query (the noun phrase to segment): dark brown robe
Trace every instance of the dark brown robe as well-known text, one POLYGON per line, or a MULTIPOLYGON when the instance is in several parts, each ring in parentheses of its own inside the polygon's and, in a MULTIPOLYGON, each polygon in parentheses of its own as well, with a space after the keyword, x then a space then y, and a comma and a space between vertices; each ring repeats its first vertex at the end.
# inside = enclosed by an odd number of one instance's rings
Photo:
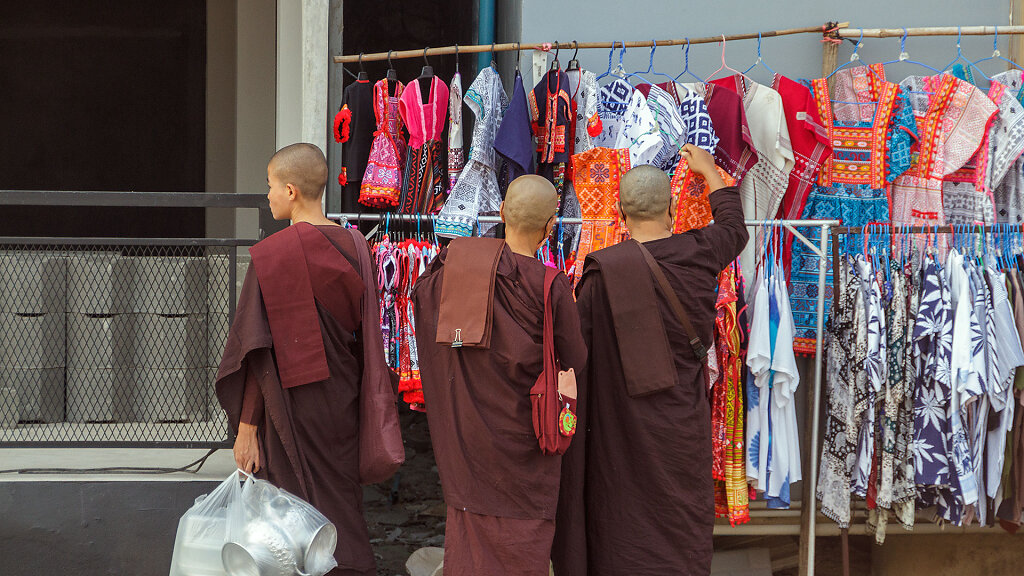
MULTIPOLYGON (((448 511, 444 576, 543 576, 547 574, 558 497, 561 457, 542 454, 533 428, 529 392, 542 370, 543 297, 544 265, 533 258, 517 255, 504 246, 497 262, 494 284, 489 348, 454 348, 448 343, 437 343, 438 315, 445 274, 459 275, 446 269, 448 250, 444 249, 418 281, 413 291, 421 372, 432 441, 448 511)), ((569 281, 562 273, 555 279, 551 294, 556 348, 562 369, 581 371, 587 358, 569 281)), ((455 242, 478 242, 487 240, 461 239, 455 242)))
POLYGON ((362 510, 362 491, 359 481, 359 395, 364 370, 387 371, 383 362, 364 359, 363 342, 376 336, 371 345, 380 347, 379 316, 362 318, 362 298, 376 298, 368 246, 362 236, 336 226, 316 226, 299 223, 262 241, 253 251, 254 261, 248 270, 217 377, 216 392, 235 433, 240 421, 257 425, 261 467, 257 476, 310 502, 338 528, 338 544, 335 555, 339 565, 329 576, 375 576, 375 562, 362 510), (280 294, 281 285, 295 284, 288 262, 306 263, 316 312, 312 323, 298 323, 304 303, 298 296, 272 301, 262 293, 280 294), (287 361, 276 351, 267 310, 279 310, 275 326, 303 345, 287 361), (309 239, 320 241, 322 231, 330 242, 312 245, 284 236, 298 231, 309 239), (322 345, 326 379, 307 381, 320 373, 318 341, 322 345))
MULTIPOLYGON (((656 283, 636 244, 623 243, 588 255, 577 293, 581 324, 591 359, 579 392, 577 434, 563 460, 563 474, 553 558, 557 576, 622 576, 706 575, 710 573, 714 511, 710 410, 702 363, 698 361, 685 332, 656 283), (648 305, 657 309, 661 321, 650 325, 614 325, 614 312, 635 302, 610 302, 607 294, 656 294, 648 305), (660 354, 668 354, 675 371, 675 384, 651 394, 625 376, 665 361, 660 354), (618 344, 620 340, 653 342, 646 352, 618 344), (661 330, 669 344, 660 348, 661 330)), ((705 347, 713 338, 717 275, 739 255, 748 238, 737 189, 727 187, 709 196, 715 223, 707 227, 643 244, 658 262, 684 307, 705 347)))

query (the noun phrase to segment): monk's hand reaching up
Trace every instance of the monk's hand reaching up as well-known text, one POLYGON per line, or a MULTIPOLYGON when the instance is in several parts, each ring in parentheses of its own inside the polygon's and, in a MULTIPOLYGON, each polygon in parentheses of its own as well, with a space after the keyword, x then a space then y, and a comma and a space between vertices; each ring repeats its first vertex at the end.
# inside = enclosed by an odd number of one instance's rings
POLYGON ((249 474, 252 474, 260 470, 260 460, 257 436, 257 427, 253 425, 242 422, 239 425, 239 430, 234 444, 233 451, 236 466, 241 470, 249 474))
POLYGON ((725 187, 726 185, 718 171, 714 159, 710 153, 688 142, 681 150, 681 156, 687 163, 690 170, 704 177, 711 193, 725 187))

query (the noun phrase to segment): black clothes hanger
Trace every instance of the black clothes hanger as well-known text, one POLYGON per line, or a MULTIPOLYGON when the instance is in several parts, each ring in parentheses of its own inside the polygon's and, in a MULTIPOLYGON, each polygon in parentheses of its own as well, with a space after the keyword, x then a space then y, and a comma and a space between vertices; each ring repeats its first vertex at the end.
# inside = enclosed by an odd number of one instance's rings
POLYGON ((555 48, 556 50, 554 59, 551 65, 550 70, 555 71, 560 68, 560 63, 558 57, 560 46, 558 42, 555 42, 555 48))
POLYGON ((490 50, 491 59, 490 66, 496 70, 497 70, 497 64, 495 60, 495 44, 496 43, 492 42, 491 51, 490 50))
POLYGON ((423 54, 423 58, 425 63, 421 71, 420 79, 431 79, 434 75, 433 69, 429 62, 427 58, 427 52, 429 48, 424 48, 423 54))
POLYGON ((520 43, 516 41, 516 48, 517 56, 516 61, 515 70, 517 74, 520 72, 520 64, 521 56, 520 43))
POLYGON ((459 76, 459 48, 457 44, 455 44, 455 74, 459 76))
POLYGON ((574 46, 574 54, 567 67, 567 71, 576 71, 580 69, 580 65, 577 59, 578 49, 578 43, 575 39, 573 42, 574 46))
POLYGON ((356 80, 360 82, 368 82, 368 76, 364 68, 363 63, 363 57, 364 53, 361 52, 359 55, 359 61, 358 59, 359 67, 359 72, 357 76, 356 80))
POLYGON ((431 92, 434 75, 433 69, 428 60, 426 55, 428 48, 424 48, 423 56, 425 64, 422 69, 421 74, 417 79, 420 85, 420 89, 421 95, 426 94, 425 98, 429 101, 431 92))
POLYGON ((391 64, 391 52, 394 50, 387 50, 387 76, 388 82, 394 82, 398 80, 398 74, 394 70, 394 65, 391 64))

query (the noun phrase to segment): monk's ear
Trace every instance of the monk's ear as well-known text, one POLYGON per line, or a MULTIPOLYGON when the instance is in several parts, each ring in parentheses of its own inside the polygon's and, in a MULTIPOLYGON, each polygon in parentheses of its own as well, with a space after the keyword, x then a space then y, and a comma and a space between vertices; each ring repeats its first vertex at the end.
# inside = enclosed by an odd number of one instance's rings
POLYGON ((297 188, 293 184, 289 183, 285 185, 289 201, 293 201, 297 200, 300 194, 297 188))
POLYGON ((506 202, 502 201, 499 208, 499 212, 502 224, 503 223, 505 223, 504 207, 505 203, 506 202))

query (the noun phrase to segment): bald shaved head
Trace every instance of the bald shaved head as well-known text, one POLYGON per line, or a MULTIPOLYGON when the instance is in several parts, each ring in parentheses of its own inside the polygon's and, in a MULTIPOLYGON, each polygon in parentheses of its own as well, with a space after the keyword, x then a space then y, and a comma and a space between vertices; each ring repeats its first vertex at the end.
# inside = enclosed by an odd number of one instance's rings
POLYGON ((503 205, 503 214, 507 228, 526 233, 541 232, 555 215, 558 207, 558 197, 555 189, 551 182, 539 175, 525 175, 515 179, 509 186, 503 205))
POLYGON ((664 216, 668 213, 671 202, 670 178, 661 170, 651 165, 641 165, 629 170, 620 180, 620 202, 622 211, 625 216, 638 221, 655 220, 664 216))
POLYGON ((269 170, 282 184, 291 184, 297 188, 303 197, 309 200, 319 200, 322 196, 328 179, 328 168, 324 154, 317 146, 306 143, 297 143, 282 148, 270 159, 269 170))

